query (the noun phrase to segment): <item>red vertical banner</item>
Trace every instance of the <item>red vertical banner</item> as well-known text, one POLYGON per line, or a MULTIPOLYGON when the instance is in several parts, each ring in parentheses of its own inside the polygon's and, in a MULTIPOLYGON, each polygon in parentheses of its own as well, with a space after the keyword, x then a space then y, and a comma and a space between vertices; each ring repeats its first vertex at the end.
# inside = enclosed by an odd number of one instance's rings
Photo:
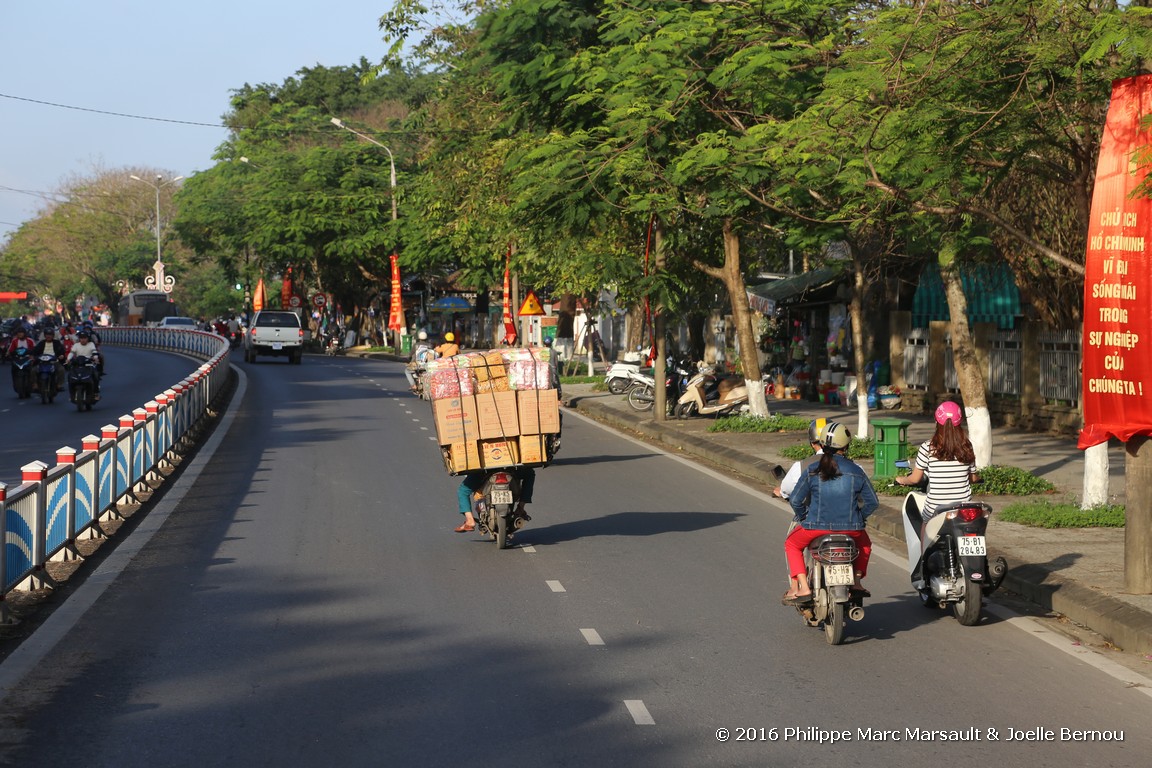
POLYGON ((1135 435, 1152 435, 1152 312, 1148 301, 1152 293, 1152 269, 1148 250, 1152 245, 1152 201, 1136 191, 1150 171, 1134 163, 1133 154, 1152 143, 1152 134, 1141 127, 1141 120, 1152 112, 1152 74, 1116 80, 1103 133, 1090 214, 1085 267, 1083 342, 1083 403, 1084 427, 1078 440, 1081 449, 1100 444, 1113 437, 1125 442, 1135 435))
POLYGON ((505 335, 504 340, 505 344, 511 345, 515 343, 517 337, 516 328, 512 313, 511 281, 510 276, 510 256, 511 248, 509 248, 509 252, 506 258, 506 266, 503 285, 503 313, 502 318, 505 331, 505 335))
POLYGON ((398 255, 394 253, 390 256, 391 264, 391 295, 388 328, 395 331, 401 330, 405 326, 402 301, 402 290, 398 260, 398 255))
POLYGON ((291 298, 294 292, 294 285, 292 267, 288 266, 282 282, 281 299, 281 309, 289 309, 291 306, 291 298))

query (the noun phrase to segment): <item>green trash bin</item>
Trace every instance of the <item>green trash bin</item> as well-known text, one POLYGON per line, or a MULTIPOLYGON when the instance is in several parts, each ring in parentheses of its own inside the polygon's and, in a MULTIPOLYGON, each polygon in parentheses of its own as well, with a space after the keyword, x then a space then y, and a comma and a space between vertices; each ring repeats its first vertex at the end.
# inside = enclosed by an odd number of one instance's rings
POLYGON ((893 418, 876 418, 871 421, 873 430, 875 468, 873 478, 893 477, 897 475, 896 461, 906 458, 907 452, 907 442, 906 429, 912 423, 908 420, 893 418))
POLYGON ((407 334, 400 335, 401 347, 401 355, 407 356, 411 354, 412 350, 412 336, 407 334))

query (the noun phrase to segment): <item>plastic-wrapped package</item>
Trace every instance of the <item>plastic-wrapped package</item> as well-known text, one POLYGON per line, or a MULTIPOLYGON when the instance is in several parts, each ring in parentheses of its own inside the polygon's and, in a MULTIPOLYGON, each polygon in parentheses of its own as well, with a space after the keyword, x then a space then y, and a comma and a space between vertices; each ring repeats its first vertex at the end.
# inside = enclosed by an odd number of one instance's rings
POLYGON ((532 360, 516 360, 508 363, 508 380, 512 390, 530 390, 553 389, 551 367, 549 363, 539 362, 532 360))

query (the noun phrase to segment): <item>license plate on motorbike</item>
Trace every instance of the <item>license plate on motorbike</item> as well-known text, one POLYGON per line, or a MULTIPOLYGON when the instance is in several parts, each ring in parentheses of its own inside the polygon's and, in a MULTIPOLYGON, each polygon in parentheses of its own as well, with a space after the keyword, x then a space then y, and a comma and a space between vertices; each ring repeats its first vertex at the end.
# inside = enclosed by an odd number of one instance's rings
POLYGON ((281 344, 283 343, 272 343, 270 347, 274 350, 281 350, 283 345, 281 344))
POLYGON ((498 505, 511 505, 513 502, 513 493, 509 490, 493 490, 491 493, 491 503, 498 505))
POLYGON ((958 554, 963 557, 966 556, 986 556, 986 542, 984 536, 961 536, 957 538, 958 544, 958 554))
POLYGON ((824 566, 826 582, 828 586, 835 586, 850 585, 854 583, 854 579, 853 568, 851 564, 833 564, 824 566))

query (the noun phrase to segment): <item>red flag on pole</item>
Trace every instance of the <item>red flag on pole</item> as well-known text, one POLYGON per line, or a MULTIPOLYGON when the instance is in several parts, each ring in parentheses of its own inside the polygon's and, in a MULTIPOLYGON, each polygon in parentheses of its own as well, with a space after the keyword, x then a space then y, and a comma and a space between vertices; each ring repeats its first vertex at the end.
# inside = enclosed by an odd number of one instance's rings
POLYGON ((511 247, 509 247, 509 252, 506 258, 506 267, 503 286, 503 323, 505 330, 504 342, 509 345, 513 345, 517 338, 516 328, 512 313, 512 305, 510 271, 510 259, 511 247))
POLYGON ((390 312, 388 326, 390 330, 399 331, 405 326, 402 302, 400 274, 397 254, 393 253, 391 257, 391 293, 390 312))

